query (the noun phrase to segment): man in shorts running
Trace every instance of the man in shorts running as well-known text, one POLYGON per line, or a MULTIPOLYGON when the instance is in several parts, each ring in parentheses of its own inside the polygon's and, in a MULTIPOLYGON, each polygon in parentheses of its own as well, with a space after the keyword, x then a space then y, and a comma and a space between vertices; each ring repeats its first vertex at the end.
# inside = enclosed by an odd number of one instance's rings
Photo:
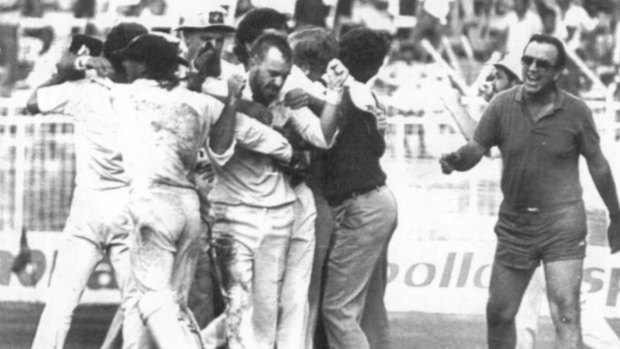
POLYGON ((495 229, 498 240, 489 289, 490 295, 487 306, 488 348, 514 347, 516 342, 515 319, 523 294, 533 273, 542 260, 544 266, 551 314, 556 328, 556 346, 563 348, 583 348, 583 343, 580 326, 580 290, 585 252, 586 220, 579 174, 579 155, 585 157, 592 178, 609 212, 611 224, 607 233, 612 254, 620 250, 620 211, 613 177, 606 159, 602 153, 591 111, 582 101, 556 87, 556 82, 560 77, 567 57, 561 41, 549 36, 534 34, 526 47, 522 59, 523 85, 515 87, 499 94, 493 99, 481 118, 472 140, 455 152, 443 156, 440 162, 444 173, 469 170, 477 164, 485 153, 494 145, 500 148, 504 164, 501 184, 504 197, 495 229))

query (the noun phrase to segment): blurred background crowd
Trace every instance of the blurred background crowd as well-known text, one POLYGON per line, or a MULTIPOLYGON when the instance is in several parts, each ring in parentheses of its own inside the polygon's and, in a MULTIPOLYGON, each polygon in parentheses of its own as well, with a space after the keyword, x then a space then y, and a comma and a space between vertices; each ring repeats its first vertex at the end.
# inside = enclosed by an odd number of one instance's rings
MULTIPOLYGON (((547 33, 561 37, 575 57, 566 72, 563 87, 574 93, 584 95, 602 87, 614 87, 620 60, 620 2, 610 0, 253 0, 202 0, 211 3, 218 1, 228 12, 227 22, 234 25, 248 11, 255 7, 271 7, 289 15, 291 28, 310 24, 331 28, 336 36, 355 26, 361 25, 388 32, 393 38, 393 49, 382 75, 376 82, 377 89, 389 97, 396 97, 389 102, 394 112, 401 115, 414 114, 423 108, 411 105, 418 93, 420 80, 427 87, 446 73, 446 67, 434 69, 426 64, 436 60, 421 43, 426 40, 444 58, 454 72, 451 81, 461 78, 468 84, 472 84, 486 63, 499 60, 506 52, 519 54, 532 33, 547 33)), ((103 37, 113 24, 127 20, 138 21, 153 29, 170 32, 193 7, 201 3, 196 0, 0 0, 0 92, 3 97, 11 96, 13 92, 34 87, 53 69, 53 64, 67 48, 71 34, 80 33, 103 37)))

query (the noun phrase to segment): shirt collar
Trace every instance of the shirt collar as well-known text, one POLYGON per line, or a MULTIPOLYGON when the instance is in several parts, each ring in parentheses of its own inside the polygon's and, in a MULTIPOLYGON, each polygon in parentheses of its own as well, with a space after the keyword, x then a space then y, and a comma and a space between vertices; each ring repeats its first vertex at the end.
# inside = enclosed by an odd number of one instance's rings
MULTIPOLYGON (((556 92, 556 98, 554 103, 554 107, 553 109, 554 111, 562 109, 564 105, 566 97, 566 93, 560 89, 556 87, 554 87, 554 88, 556 92)), ((524 88, 523 85, 520 85, 517 90, 514 98, 516 102, 520 103, 524 102, 523 101, 524 88)))

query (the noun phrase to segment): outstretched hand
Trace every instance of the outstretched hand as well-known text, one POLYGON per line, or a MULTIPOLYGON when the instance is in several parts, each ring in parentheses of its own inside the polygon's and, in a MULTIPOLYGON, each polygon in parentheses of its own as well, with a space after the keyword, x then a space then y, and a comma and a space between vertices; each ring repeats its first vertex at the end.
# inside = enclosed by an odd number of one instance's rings
POLYGON ((461 157, 457 152, 451 152, 453 153, 443 154, 439 161, 441 166, 442 172, 445 174, 449 174, 453 172, 456 168, 456 164, 460 161, 461 157))

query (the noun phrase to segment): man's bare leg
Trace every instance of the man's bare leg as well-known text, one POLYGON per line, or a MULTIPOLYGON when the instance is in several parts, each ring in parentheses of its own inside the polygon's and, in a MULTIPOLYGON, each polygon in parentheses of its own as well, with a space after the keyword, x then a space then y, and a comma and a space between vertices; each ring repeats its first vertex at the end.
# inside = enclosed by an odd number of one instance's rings
POLYGON ((582 279, 583 269, 583 259, 579 259, 545 263, 545 270, 547 286, 547 295, 549 303, 551 316, 556 328, 556 335, 555 348, 570 349, 579 349, 583 348, 583 342, 580 324, 580 287, 582 279))
POLYGON ((487 306, 487 341, 489 349, 514 349, 516 344, 516 331, 515 320, 524 292, 535 269, 528 270, 506 267, 494 260, 489 290, 490 294, 487 306))

